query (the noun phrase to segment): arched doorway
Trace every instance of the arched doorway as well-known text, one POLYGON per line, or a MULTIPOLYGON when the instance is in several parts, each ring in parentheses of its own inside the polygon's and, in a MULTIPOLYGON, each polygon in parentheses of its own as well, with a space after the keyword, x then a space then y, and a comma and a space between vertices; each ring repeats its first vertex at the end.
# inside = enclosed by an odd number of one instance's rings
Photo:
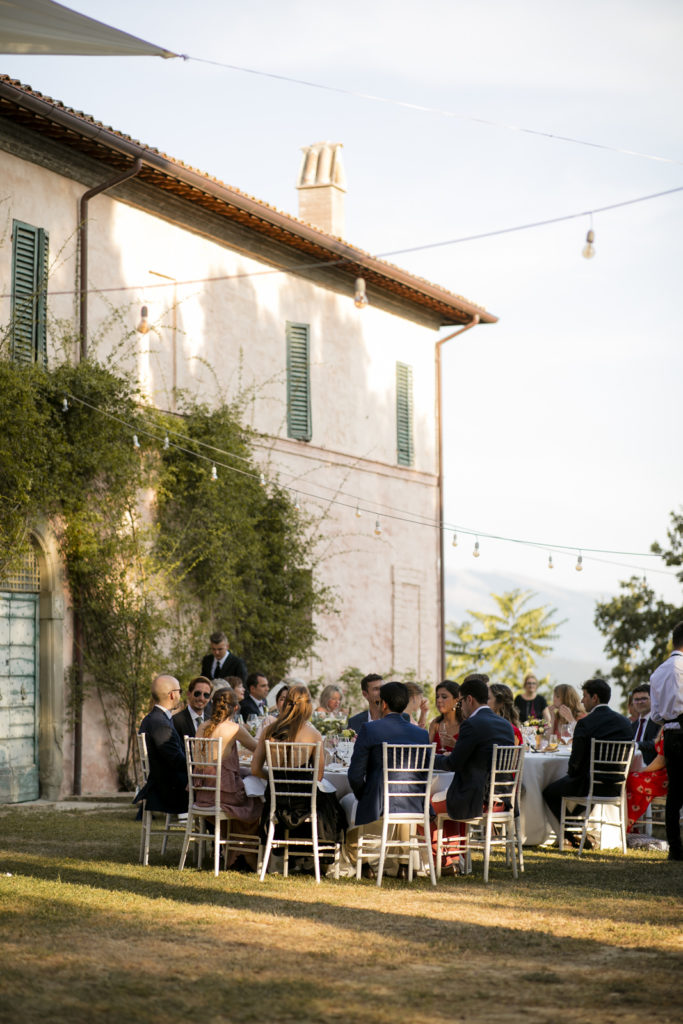
POLYGON ((17 572, 0 580, 0 803, 24 802, 42 797, 57 799, 62 783, 64 692, 63 640, 64 606, 57 555, 52 538, 47 530, 35 529, 33 536, 33 547, 17 572))

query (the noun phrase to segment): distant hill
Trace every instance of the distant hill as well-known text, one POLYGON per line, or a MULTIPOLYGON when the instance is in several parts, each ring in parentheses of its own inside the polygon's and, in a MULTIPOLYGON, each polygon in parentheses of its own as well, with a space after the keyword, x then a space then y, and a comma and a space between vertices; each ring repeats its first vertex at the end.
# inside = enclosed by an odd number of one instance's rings
POLYGON ((547 581, 529 577, 512 577, 494 573, 462 570, 446 575, 446 620, 457 622, 466 618, 468 610, 495 611, 490 593, 501 593, 517 588, 538 593, 538 603, 557 608, 557 618, 567 620, 561 628, 552 655, 536 664, 539 675, 549 675, 554 683, 563 682, 578 686, 598 669, 608 673, 609 664, 603 650, 603 639, 593 624, 595 604, 601 595, 597 592, 579 592, 550 585, 547 581))

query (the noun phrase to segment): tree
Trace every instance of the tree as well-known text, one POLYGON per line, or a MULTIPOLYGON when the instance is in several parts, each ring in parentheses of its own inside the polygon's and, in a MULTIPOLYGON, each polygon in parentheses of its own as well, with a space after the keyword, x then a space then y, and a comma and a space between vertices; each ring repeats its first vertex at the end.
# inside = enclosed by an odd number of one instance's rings
MULTIPOLYGON (((620 582, 621 593, 606 602, 597 602, 594 622, 600 633, 606 638, 605 653, 615 662, 611 670, 611 677, 623 688, 625 703, 628 695, 637 684, 647 681, 654 670, 667 656, 670 650, 671 632, 674 625, 683 619, 683 603, 673 604, 659 598, 645 577, 631 576, 628 580, 620 582)), ((651 550, 661 556, 666 565, 679 567, 676 577, 683 583, 683 513, 671 512, 671 525, 667 532, 669 548, 662 547, 657 541, 652 544, 651 550)))
POLYGON ((448 672, 456 677, 475 671, 485 672, 513 688, 518 688, 525 673, 533 668, 536 660, 551 653, 558 629, 566 620, 554 621, 557 609, 546 606, 527 607, 537 595, 533 592, 514 589, 501 595, 490 594, 498 608, 497 614, 468 610, 471 620, 449 625, 446 648, 448 672))

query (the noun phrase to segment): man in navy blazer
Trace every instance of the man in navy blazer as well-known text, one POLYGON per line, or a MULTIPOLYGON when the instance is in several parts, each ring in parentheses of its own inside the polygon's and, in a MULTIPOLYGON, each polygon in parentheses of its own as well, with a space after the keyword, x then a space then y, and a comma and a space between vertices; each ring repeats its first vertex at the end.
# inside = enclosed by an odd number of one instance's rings
POLYGON ((356 733, 360 731, 362 725, 370 721, 380 720, 381 710, 379 702, 379 691, 384 678, 377 674, 372 673, 365 676, 361 681, 362 696, 368 701, 368 710, 360 712, 348 718, 347 727, 356 733))
POLYGON ((152 695, 156 704, 141 723, 139 732, 145 734, 149 759, 149 778, 136 796, 134 802, 145 800, 147 810, 177 814, 186 813, 188 808, 187 771, 184 746, 172 722, 172 711, 179 705, 181 692, 180 683, 173 677, 163 675, 157 677, 152 684, 152 695))
MULTIPOLYGON (((380 819, 384 811, 383 802, 383 743, 407 745, 429 745, 429 737, 427 732, 401 717, 410 699, 407 687, 399 682, 387 682, 380 687, 379 695, 382 718, 362 724, 356 739, 348 773, 349 784, 358 802, 355 818, 355 826, 365 825, 380 819)), ((421 814, 424 799, 407 797, 392 803, 392 811, 414 811, 421 814)))
POLYGON ((648 765, 654 760, 656 755, 655 742, 661 726, 650 717, 651 706, 650 685, 646 682, 635 687, 631 696, 632 703, 639 716, 632 724, 632 736, 642 755, 644 765, 648 765))
POLYGON ((453 749, 448 755, 437 755, 434 768, 441 771, 452 771, 454 776, 447 792, 446 803, 449 816, 457 820, 465 820, 481 816, 486 792, 489 782, 494 743, 500 746, 513 746, 515 741, 512 725, 488 707, 488 677, 474 673, 465 678, 460 691, 460 706, 464 720, 461 726, 453 749))
MULTIPOLYGON (((543 791, 543 797, 548 808, 558 823, 561 815, 562 796, 585 796, 589 790, 591 743, 592 739, 629 742, 632 738, 632 724, 626 717, 610 709, 608 705, 611 695, 611 688, 605 680, 594 678, 583 684, 582 704, 588 714, 578 721, 574 731, 567 775, 549 784, 543 791)), ((603 795, 613 795, 615 789, 611 788, 603 795)))

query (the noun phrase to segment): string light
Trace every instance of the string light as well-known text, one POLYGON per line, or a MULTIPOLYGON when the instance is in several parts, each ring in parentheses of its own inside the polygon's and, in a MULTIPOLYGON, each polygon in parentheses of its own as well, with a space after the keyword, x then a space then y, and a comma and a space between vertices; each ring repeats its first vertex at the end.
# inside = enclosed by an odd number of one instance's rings
POLYGON ((586 237, 586 243, 582 251, 582 256, 587 259, 593 258, 595 254, 595 249, 593 245, 595 238, 593 229, 592 228, 588 230, 586 237))
POLYGON ((216 464, 212 465, 211 476, 211 480, 213 481, 217 481, 218 477, 216 464))
POLYGON ((364 277, 358 277, 355 282, 354 301, 354 305, 359 309, 363 309, 368 305, 368 301, 366 291, 366 283, 364 277))
POLYGON ((382 529, 379 517, 378 518, 377 516, 374 530, 374 534, 377 536, 381 536, 382 534, 382 529))
POLYGON ((170 440, 168 434, 166 434, 163 445, 164 450, 169 450, 170 446, 170 440))
POLYGON ((478 558, 480 557, 480 545, 478 537, 475 542, 472 554, 473 554, 473 557, 478 558))
POLYGON ((458 545, 457 533, 455 531, 453 534, 452 543, 452 547, 456 548, 458 545))
POLYGON ((549 553, 548 558, 548 569, 553 569, 554 567, 553 559, 552 557, 552 553, 549 553))
POLYGON ((261 471, 260 476, 260 485, 263 487, 267 486, 266 485, 266 480, 265 476, 261 471))
POLYGON ((62 410, 63 412, 67 412, 69 408, 69 404, 66 397, 64 397, 62 403, 62 410))
POLYGON ((578 572, 581 572, 583 569, 583 558, 580 552, 577 557, 577 561, 574 569, 578 572))
POLYGON ((300 505, 298 495, 298 493, 295 493, 294 506, 295 511, 300 511, 300 505))
POLYGON ((140 313, 140 319, 135 330, 139 333, 144 335, 149 332, 150 328, 148 320, 148 306, 142 305, 140 313))
MULTIPOLYGON (((559 544, 549 545, 543 542, 487 533, 482 534, 470 528, 458 526, 456 531, 476 537, 474 557, 479 557, 479 537, 483 536, 489 539, 531 547, 547 548, 551 546, 555 549, 572 552, 577 550, 576 546, 559 544)), ((593 561, 598 561, 604 564, 642 571, 642 567, 596 558, 595 554, 618 555, 639 558, 654 558, 659 557, 655 552, 624 551, 584 547, 579 555, 576 570, 582 572, 583 550, 590 552, 593 561)), ((260 480, 262 486, 267 485, 264 474, 237 468, 226 463, 214 460, 203 454, 174 442, 172 447, 190 457, 200 459, 222 467, 229 472, 260 480)), ((438 523, 425 517, 419 518, 406 511, 383 505, 383 517, 430 528, 440 528, 438 523)), ((304 495, 314 500, 321 500, 330 504, 353 509, 357 518, 362 517, 359 501, 353 496, 354 505, 339 498, 325 498, 318 494, 305 490, 304 495)), ((68 394, 68 399, 82 405, 131 430, 131 423, 72 394, 68 394)), ((186 444, 196 444, 230 458, 238 458, 248 464, 250 460, 197 440, 189 438, 177 432, 170 431, 186 444)), ((143 434, 158 443, 163 439, 151 430, 142 430, 143 434)), ((674 572, 661 569, 650 569, 649 571, 660 575, 675 576, 674 572)), ((140 448, 137 432, 133 437, 134 448, 140 448)), ((454 529, 450 524, 443 524, 443 528, 454 529)), ((336 495, 345 495, 343 491, 336 489, 336 495)), ((324 485, 316 485, 328 490, 324 485)))

